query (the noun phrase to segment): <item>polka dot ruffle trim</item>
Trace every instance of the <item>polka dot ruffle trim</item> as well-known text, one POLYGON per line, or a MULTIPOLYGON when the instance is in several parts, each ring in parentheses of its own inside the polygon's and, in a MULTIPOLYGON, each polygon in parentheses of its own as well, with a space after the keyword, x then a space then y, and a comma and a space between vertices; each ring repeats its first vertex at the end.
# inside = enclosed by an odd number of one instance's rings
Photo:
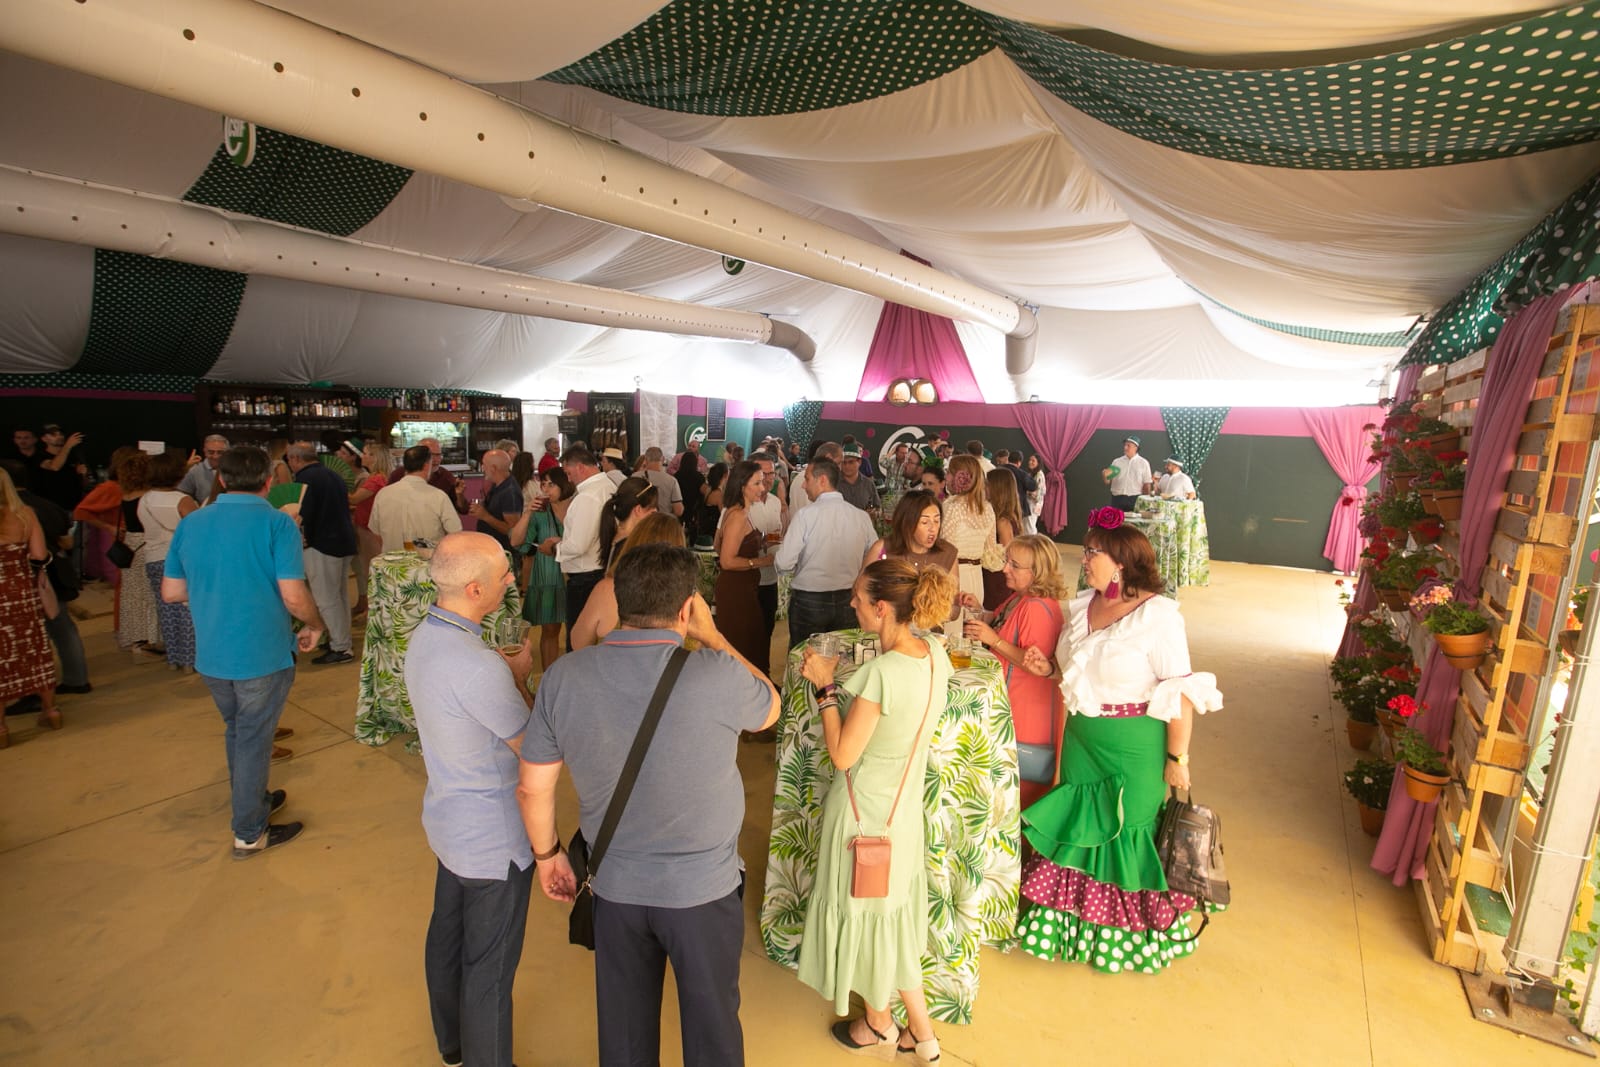
MULTIPOLYGON (((1127 972, 1157 974, 1177 960, 1194 952, 1196 942, 1176 942, 1160 931, 1132 931, 1097 925, 1072 914, 1029 903, 1024 906, 1018 930, 1022 948, 1029 954, 1048 961, 1063 960, 1088 964, 1096 970, 1113 974, 1127 972)), ((1186 929, 1179 936, 1188 936, 1186 929)))

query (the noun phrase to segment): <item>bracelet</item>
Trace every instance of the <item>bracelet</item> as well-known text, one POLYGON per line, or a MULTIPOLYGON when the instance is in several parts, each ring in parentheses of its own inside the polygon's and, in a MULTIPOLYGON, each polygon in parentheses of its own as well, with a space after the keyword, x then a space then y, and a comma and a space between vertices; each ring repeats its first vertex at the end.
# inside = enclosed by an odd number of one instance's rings
POLYGON ((1189 762, 1189 757, 1187 753, 1181 754, 1175 754, 1168 751, 1167 756, 1168 760, 1181 766, 1187 766, 1189 762))
POLYGON ((534 852, 534 860, 537 862, 542 862, 550 859, 561 853, 563 850, 558 837, 556 843, 546 852, 534 852))
POLYGON ((831 682, 823 686, 815 688, 816 697, 820 700, 835 697, 840 686, 835 682, 831 682))

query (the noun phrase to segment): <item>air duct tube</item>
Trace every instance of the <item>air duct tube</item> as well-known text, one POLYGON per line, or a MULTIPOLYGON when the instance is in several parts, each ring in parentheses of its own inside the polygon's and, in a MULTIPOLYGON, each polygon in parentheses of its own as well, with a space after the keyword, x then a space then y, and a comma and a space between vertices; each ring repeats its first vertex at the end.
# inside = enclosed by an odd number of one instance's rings
POLYGON ((441 303, 604 326, 774 345, 808 362, 816 350, 811 338, 798 328, 757 313, 723 309, 554 280, 364 243, 228 213, 204 206, 0 166, 0 229, 14 234, 177 260, 239 273, 258 274, 441 303))
MULTIPOLYGON (((866 241, 545 118, 489 93, 395 55, 250 0, 100 0, 80 4, 57 0, 10 0, 0 26, 0 48, 393 163, 635 230, 726 254, 940 315, 985 325, 1026 340, 1036 327, 1027 311, 1015 302, 866 241)), ((1015 374, 1031 360, 1030 349, 1008 347, 1008 365, 1015 374)))

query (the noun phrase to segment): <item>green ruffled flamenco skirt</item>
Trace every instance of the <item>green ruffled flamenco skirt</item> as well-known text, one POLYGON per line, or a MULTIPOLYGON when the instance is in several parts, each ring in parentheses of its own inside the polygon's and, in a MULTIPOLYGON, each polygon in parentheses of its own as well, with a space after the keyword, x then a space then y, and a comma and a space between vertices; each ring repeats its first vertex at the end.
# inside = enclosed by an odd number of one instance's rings
POLYGON ((1023 832, 1037 853, 1023 867, 1019 935, 1024 951, 1043 959, 1080 961, 1108 974, 1135 971, 1153 974, 1194 951, 1187 916, 1199 906, 1194 898, 1170 891, 1155 847, 1154 834, 1167 789, 1163 776, 1166 746, 1166 723, 1146 717, 1091 717, 1073 714, 1068 717, 1062 748, 1062 783, 1022 813, 1023 832))

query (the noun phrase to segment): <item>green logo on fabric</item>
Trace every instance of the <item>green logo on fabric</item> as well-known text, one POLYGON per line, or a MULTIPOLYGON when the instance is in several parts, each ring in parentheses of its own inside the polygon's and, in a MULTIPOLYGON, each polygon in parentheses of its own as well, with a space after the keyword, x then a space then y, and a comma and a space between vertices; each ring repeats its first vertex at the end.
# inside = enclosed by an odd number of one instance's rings
POLYGON ((705 426, 701 424, 693 424, 686 429, 684 436, 684 443, 686 447, 692 443, 698 443, 703 444, 707 439, 707 431, 705 426))
POLYGON ((745 267, 745 261, 729 256, 724 255, 721 260, 724 271, 730 275, 738 275, 745 267))
POLYGON ((229 117, 224 117, 223 148, 233 163, 242 168, 250 166, 253 161, 256 145, 256 125, 246 120, 229 117))

